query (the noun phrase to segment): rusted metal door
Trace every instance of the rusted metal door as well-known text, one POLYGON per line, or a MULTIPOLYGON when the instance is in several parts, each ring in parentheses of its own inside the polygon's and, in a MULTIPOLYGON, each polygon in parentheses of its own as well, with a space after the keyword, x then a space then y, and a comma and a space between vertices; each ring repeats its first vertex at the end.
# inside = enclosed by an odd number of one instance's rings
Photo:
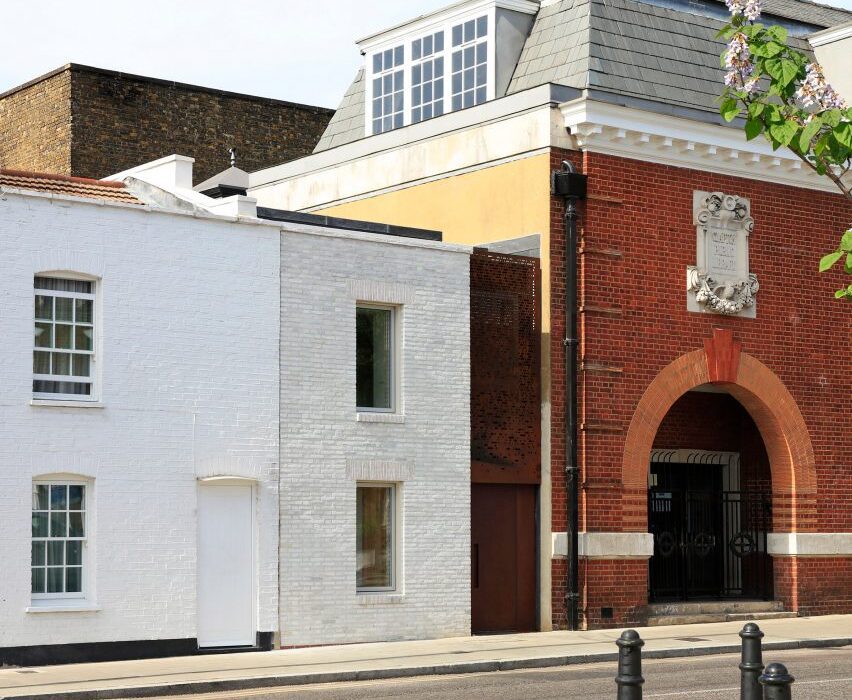
POLYGON ((536 629, 536 487, 528 485, 476 484, 472 485, 472 629, 474 633, 532 631, 536 629))

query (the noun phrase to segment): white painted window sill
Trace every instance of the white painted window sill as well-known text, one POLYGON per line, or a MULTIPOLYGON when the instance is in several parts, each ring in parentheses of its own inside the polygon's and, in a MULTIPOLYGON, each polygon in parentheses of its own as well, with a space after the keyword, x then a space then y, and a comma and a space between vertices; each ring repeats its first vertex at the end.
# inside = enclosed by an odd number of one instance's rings
POLYGON ((378 412, 358 412, 355 419, 359 422, 384 423, 391 423, 400 424, 405 422, 405 417, 403 414, 378 412))
POLYGON ((396 593, 358 593, 358 604, 363 606, 392 605, 404 603, 404 594, 396 593))
POLYGON ((88 603, 60 604, 38 605, 30 606, 25 609, 25 613, 57 613, 80 612, 96 612, 101 610, 100 606, 88 603))
POLYGON ((103 402, 91 401, 55 400, 53 399, 32 399, 29 404, 33 406, 50 407, 62 407, 85 408, 96 408, 100 409, 104 408, 103 402))

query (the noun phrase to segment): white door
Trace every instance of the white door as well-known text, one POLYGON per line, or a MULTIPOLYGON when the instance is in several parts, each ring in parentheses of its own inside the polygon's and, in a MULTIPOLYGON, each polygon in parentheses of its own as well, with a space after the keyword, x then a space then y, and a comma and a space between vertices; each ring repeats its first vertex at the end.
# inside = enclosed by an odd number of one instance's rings
POLYGON ((198 576, 197 585, 198 607, 197 636, 199 647, 240 646, 255 646, 254 597, 253 493, 251 484, 213 483, 200 484, 198 508, 198 576))

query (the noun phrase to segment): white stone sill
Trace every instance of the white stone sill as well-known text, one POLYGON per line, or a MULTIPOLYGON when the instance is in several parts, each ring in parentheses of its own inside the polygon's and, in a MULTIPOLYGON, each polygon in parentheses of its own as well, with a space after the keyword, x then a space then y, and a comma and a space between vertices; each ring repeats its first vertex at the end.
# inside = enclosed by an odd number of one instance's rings
POLYGON ((80 604, 46 605, 28 606, 24 611, 29 614, 56 613, 89 612, 96 612, 101 610, 101 606, 85 603, 80 604))
POLYGON ((29 402, 31 406, 46 407, 60 407, 83 408, 90 408, 103 409, 105 405, 101 402, 93 401, 77 401, 65 400, 43 399, 33 399, 29 402))
POLYGON ((357 597, 358 604, 362 606, 389 605, 402 604, 405 598, 404 594, 396 593, 359 593, 357 597))
POLYGON ((403 414, 378 412, 357 412, 356 417, 357 422, 381 423, 396 424, 401 424, 405 422, 405 417, 403 414))

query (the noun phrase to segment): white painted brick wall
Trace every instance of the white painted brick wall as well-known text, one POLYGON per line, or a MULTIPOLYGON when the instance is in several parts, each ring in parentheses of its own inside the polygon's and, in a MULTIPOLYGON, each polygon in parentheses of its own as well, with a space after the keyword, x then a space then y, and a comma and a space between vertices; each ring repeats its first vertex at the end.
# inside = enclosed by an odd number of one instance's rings
POLYGON ((196 637, 196 497, 198 476, 226 474, 258 478, 258 629, 277 630, 277 540, 279 232, 273 227, 247 225, 8 193, 0 196, 0 348, 0 582, 0 647, 136 639, 196 637), (102 277, 102 339, 103 409, 31 407, 34 273, 65 264, 102 277), (49 472, 70 472, 94 478, 89 527, 97 612, 29 614, 31 478, 49 472))
POLYGON ((467 253, 407 244, 378 236, 314 235, 303 230, 282 233, 281 424, 281 499, 280 626, 283 646, 466 635, 470 633, 469 259, 467 253), (403 551, 404 563, 399 597, 356 594, 355 474, 363 474, 370 460, 381 460, 380 468, 408 477, 402 484, 403 551), (367 293, 388 295, 387 301, 402 303, 402 392, 404 423, 368 423, 355 420, 355 296, 367 293))

